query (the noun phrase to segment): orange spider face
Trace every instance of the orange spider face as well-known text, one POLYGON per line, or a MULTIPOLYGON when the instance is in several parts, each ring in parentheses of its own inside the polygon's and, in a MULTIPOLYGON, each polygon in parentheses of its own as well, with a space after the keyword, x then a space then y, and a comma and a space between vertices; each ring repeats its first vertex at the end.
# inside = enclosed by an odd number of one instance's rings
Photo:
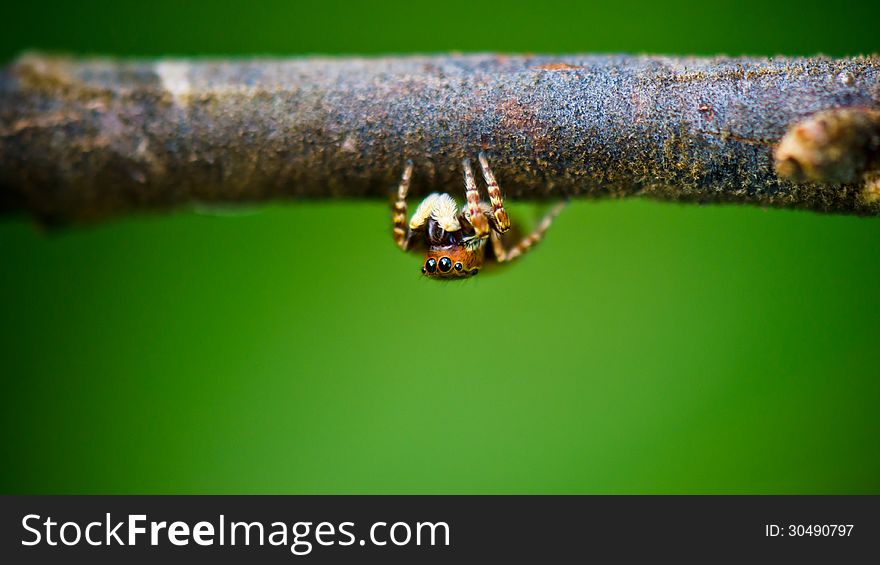
MULTIPOLYGON (((473 234, 471 229, 467 232, 462 229, 444 230, 436 219, 432 217, 427 222, 425 235, 428 249, 421 273, 429 277, 439 279, 457 279, 475 275, 482 267, 485 253, 484 246, 485 240, 474 241, 466 239, 473 234)), ((448 218, 447 222, 452 223, 448 218)))
POLYGON ((462 244, 450 246, 440 247, 432 247, 428 250, 425 262, 422 268, 422 273, 429 277, 453 279, 476 275, 483 264, 484 254, 484 249, 482 245, 476 248, 470 249, 462 244))

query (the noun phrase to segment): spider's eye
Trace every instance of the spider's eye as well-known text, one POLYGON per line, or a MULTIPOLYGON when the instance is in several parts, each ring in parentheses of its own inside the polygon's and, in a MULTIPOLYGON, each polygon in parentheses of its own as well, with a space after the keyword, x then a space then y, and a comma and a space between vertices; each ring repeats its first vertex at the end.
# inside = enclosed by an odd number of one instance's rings
POLYGON ((454 266, 455 270, 460 271, 461 271, 463 267, 461 263, 460 262, 456 262, 454 266))
POLYGON ((442 257, 439 262, 439 267, 440 271, 444 272, 448 272, 452 268, 452 264, 451 260, 447 257, 442 257))
POLYGON ((425 266, 425 270, 426 268, 427 272, 431 273, 435 272, 437 267, 437 263, 435 259, 431 258, 426 261, 425 266))

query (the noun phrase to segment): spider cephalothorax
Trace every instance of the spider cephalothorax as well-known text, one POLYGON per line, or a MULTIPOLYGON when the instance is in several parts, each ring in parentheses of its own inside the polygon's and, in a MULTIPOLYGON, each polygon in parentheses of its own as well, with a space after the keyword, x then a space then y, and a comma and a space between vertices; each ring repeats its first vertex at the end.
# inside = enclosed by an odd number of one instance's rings
POLYGON ((434 193, 425 198, 415 211, 407 225, 406 218, 406 199, 413 168, 412 161, 407 163, 399 188, 393 216, 393 230, 395 242, 402 250, 410 250, 421 244, 427 248, 426 258, 421 268, 423 274, 433 278, 461 278, 476 275, 481 269, 486 258, 486 243, 491 240, 493 257, 499 262, 510 261, 521 255, 540 240, 561 207, 557 206, 540 224, 532 234, 510 249, 505 248, 499 237, 510 229, 510 222, 502 200, 500 189, 488 164, 486 156, 481 153, 479 159, 490 200, 490 204, 481 201, 469 158, 463 161, 464 176, 466 191, 466 204, 460 211, 454 199, 448 194, 434 193))

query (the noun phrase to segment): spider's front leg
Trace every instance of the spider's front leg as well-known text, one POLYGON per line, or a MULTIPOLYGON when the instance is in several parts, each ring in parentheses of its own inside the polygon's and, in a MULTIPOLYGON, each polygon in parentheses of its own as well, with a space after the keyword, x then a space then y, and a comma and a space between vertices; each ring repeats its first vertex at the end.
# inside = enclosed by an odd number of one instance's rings
POLYGON ((491 217, 494 229, 499 233, 506 233, 510 228, 510 222, 509 217, 504 207, 502 198, 500 188, 489 166, 485 153, 481 152, 479 156, 483 176, 487 185, 487 189, 492 207, 491 217))
POLYGON ((470 158, 465 158, 462 162, 466 192, 466 218, 474 229, 474 235, 470 237, 475 240, 483 240, 489 236, 491 229, 482 205, 472 169, 470 158))

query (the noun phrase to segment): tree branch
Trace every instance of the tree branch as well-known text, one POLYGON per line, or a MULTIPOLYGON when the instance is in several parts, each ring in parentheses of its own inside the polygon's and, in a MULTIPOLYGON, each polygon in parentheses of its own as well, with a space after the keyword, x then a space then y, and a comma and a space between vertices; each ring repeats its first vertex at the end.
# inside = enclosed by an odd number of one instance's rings
POLYGON ((88 221, 130 211, 165 209, 196 202, 236 202, 288 198, 389 197, 408 157, 416 163, 412 192, 461 191, 460 159, 487 150, 503 189, 513 199, 644 195, 667 200, 746 203, 858 214, 880 213, 877 167, 880 162, 880 58, 684 58, 613 56, 511 56, 491 55, 219 61, 160 60, 156 61, 79 60, 26 55, 0 73, 0 209, 29 212, 49 222, 88 221), (791 141, 780 144, 787 130, 791 141))

